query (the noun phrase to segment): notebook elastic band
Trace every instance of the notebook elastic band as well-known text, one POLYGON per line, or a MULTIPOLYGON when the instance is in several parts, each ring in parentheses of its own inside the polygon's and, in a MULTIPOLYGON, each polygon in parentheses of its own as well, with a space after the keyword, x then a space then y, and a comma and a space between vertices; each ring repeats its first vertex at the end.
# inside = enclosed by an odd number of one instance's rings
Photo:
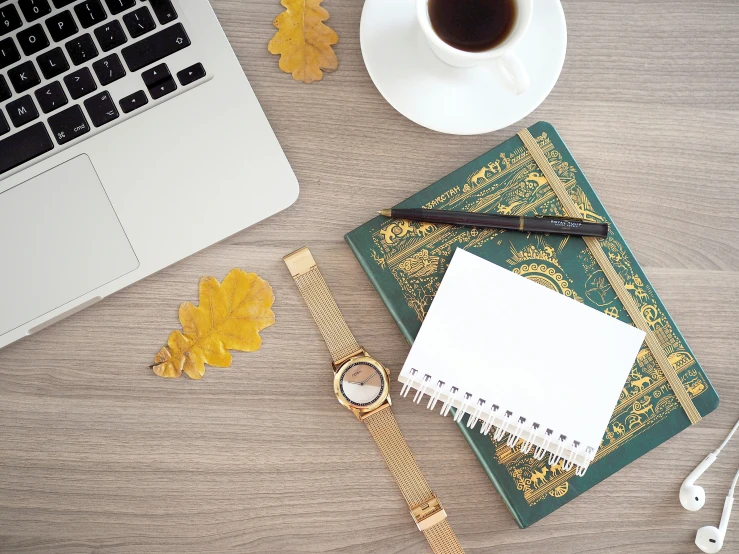
MULTIPOLYGON (((695 424, 700 420, 701 416, 684 387, 677 372, 668 359, 660 342, 641 313, 641 311, 603 250, 597 238, 593 237, 582 237, 595 260, 599 265, 622 304, 636 327, 640 329, 646 333, 645 341, 681 406, 689 417, 691 424, 695 424)), ((535 139, 526 128, 517 133, 541 171, 547 179, 552 189, 563 206, 566 216, 580 218, 584 217, 549 162, 545 154, 535 139)))

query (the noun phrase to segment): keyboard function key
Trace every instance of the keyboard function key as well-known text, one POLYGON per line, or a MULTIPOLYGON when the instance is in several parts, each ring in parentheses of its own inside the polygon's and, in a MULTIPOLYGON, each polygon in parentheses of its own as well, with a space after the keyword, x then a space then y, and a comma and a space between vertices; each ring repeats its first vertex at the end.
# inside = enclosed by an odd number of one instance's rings
POLYGON ((196 81, 205 77, 206 73, 202 63, 198 63, 193 65, 178 72, 177 75, 178 79, 182 86, 186 86, 196 81))
POLYGON ((51 11, 51 7, 47 0, 19 0, 18 3, 27 22, 32 22, 50 13, 51 11))
POLYGON ((140 90, 132 94, 121 99, 119 103, 123 112, 124 113, 128 113, 137 109, 147 104, 148 102, 148 98, 143 90, 140 90))
POLYGON ((157 26, 150 12, 146 6, 144 6, 136 10, 123 16, 123 20, 129 33, 133 39, 135 39, 154 29, 157 26))
POLYGON ((23 23, 21 18, 14 4, 12 4, 0 7, 0 37, 21 27, 23 23))
POLYGON ((115 54, 112 54, 95 62, 92 65, 98 79, 102 86, 106 86, 111 83, 125 76, 126 72, 119 57, 115 54))
POLYGON ((0 41, 0 70, 5 68, 20 60, 20 54, 12 38, 9 37, 0 41))
POLYGON ((86 109, 94 126, 99 127, 108 123, 118 118, 119 114, 115 104, 107 91, 104 91, 85 100, 84 103, 86 109))
POLYGON ((21 93, 40 84, 40 78, 32 62, 30 60, 23 63, 8 70, 8 76, 16 92, 21 93))
POLYGON ((178 23, 166 28, 135 43, 122 49, 121 53, 130 71, 135 72, 189 46, 191 44, 188 36, 182 24, 178 23))
POLYGON ((75 139, 89 132, 90 127, 81 108, 77 105, 73 105, 59 113, 49 117, 48 122, 54 137, 60 146, 75 139))
POLYGON ((88 68, 83 68, 64 77, 65 84, 72 98, 76 100, 92 92, 98 88, 88 68))
POLYGON ((10 98, 12 95, 11 91, 4 77, 0 74, 0 103, 10 98))
POLYGON ((68 100, 59 81, 55 81, 43 86, 35 91, 35 95, 40 107, 44 113, 49 113, 67 104, 68 100))
POLYGON ((66 43, 65 46, 74 65, 79 65, 88 61, 96 57, 99 53, 90 34, 84 34, 66 43))
POLYGON ((135 6, 137 0, 105 0, 108 9, 112 15, 116 15, 122 12, 135 6))
POLYGON ((0 136, 4 135, 10 131, 10 127, 1 110, 0 112, 0 136))
POLYGON ((15 127, 20 127, 40 116, 30 95, 26 95, 6 104, 6 108, 9 116, 15 127))
POLYGON ((4 173, 45 153, 53 149, 53 143, 43 123, 39 122, 8 137, 0 141, 0 174, 4 173))
POLYGON ((74 6, 74 9, 81 24, 85 29, 100 23, 105 20, 107 16, 105 10, 99 0, 86 0, 74 6))
POLYGON ((160 24, 164 25, 178 18, 177 14, 170 0, 150 0, 150 3, 160 24))
POLYGON ((79 29, 72 15, 71 11, 67 10, 55 15, 47 19, 45 22, 50 35, 55 42, 59 42, 71 37, 77 33, 79 29))
POLYGON ((124 31, 120 23, 116 20, 113 20, 95 29, 94 33, 103 51, 106 52, 115 48, 127 42, 127 39, 124 31))
POLYGON ((57 47, 50 50, 38 56, 36 60, 45 79, 51 79, 67 71, 70 66, 61 48, 57 47))
POLYGON ((166 79, 171 79, 171 74, 166 64, 160 64, 152 68, 142 72, 141 76, 146 87, 150 89, 166 79))

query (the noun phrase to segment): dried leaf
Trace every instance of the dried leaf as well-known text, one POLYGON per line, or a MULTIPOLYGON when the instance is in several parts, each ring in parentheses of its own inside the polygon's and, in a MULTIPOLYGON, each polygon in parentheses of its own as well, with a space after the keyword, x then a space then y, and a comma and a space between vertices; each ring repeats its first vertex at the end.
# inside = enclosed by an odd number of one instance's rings
POLYGON ((338 43, 338 35, 322 21, 329 19, 329 14, 320 4, 323 0, 280 0, 286 10, 274 19, 273 24, 278 30, 268 44, 269 53, 281 55, 279 66, 282 71, 292 74, 294 79, 308 83, 322 79, 322 70, 335 70, 338 66, 338 60, 331 45, 338 43))
POLYGON ((269 284, 254 273, 247 273, 239 269, 232 269, 221 283, 211 276, 200 279, 199 290, 200 303, 197 307, 188 302, 180 304, 179 317, 183 329, 171 332, 166 345, 156 354, 152 368, 155 374, 169 378, 180 377, 183 372, 193 379, 201 379, 205 372, 205 364, 218 367, 229 367, 233 361, 229 349, 249 352, 258 350, 262 343, 258 332, 276 322, 271 308, 275 297, 269 284))

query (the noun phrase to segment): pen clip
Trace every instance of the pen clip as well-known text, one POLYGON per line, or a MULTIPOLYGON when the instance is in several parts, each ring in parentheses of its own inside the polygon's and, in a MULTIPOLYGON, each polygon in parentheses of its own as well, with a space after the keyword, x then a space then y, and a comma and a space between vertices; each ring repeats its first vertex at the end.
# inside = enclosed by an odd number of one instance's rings
POLYGON ((549 216, 545 215, 535 214, 534 217, 541 219, 552 219, 561 220, 574 221, 584 223, 588 221, 583 218, 572 217, 566 216, 549 216))

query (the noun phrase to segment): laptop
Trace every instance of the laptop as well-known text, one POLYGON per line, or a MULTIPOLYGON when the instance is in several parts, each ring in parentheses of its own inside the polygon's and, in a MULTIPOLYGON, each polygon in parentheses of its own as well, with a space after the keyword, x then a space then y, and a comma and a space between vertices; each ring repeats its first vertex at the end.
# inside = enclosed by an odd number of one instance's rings
POLYGON ((291 205, 298 196, 298 183, 207 0, 0 0, 0 347, 38 331, 175 262, 233 234, 291 205))

